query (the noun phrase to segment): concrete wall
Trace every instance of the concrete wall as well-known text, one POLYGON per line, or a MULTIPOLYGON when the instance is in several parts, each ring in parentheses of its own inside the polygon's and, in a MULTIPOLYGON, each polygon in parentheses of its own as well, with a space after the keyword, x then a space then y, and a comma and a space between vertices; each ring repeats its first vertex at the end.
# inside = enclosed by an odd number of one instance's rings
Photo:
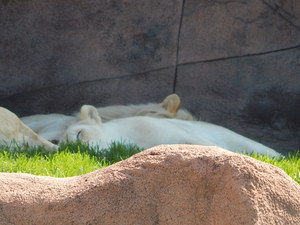
POLYGON ((146 0, 93 0, 89 1, 71 0, 26 0, 22 1, 2 0, 0 6, 0 105, 6 107, 21 116, 39 113, 61 112, 66 113, 76 110, 83 104, 101 105, 139 103, 162 100, 166 95, 175 92, 181 96, 184 106, 204 120, 225 126, 283 152, 300 148, 300 0, 238 0, 234 1, 222 0, 146 0))

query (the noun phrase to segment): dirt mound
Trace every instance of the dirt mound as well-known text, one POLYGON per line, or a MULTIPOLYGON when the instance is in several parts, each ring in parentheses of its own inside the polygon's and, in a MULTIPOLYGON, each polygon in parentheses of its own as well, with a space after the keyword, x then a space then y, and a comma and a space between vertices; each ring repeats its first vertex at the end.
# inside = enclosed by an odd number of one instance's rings
POLYGON ((54 178, 21 174, 0 173, 0 225, 15 224, 21 225, 36 224, 40 225, 47 224, 90 224, 126 224, 130 225, 157 224, 169 225, 184 224, 216 224, 220 225, 249 224, 300 224, 300 186, 281 170, 273 166, 245 156, 214 147, 183 145, 167 145, 152 148, 114 165, 79 177, 63 178, 54 178))

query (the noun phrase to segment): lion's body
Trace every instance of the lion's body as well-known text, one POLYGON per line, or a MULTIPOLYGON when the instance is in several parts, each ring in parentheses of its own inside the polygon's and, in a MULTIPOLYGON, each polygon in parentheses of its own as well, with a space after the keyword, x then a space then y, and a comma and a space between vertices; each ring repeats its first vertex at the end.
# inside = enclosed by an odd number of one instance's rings
MULTIPOLYGON (((98 107, 97 110, 101 116, 102 120, 104 122, 120 118, 136 116, 143 116, 163 118, 174 118, 186 120, 194 120, 195 118, 188 111, 184 109, 180 109, 180 99, 177 95, 173 94, 168 96, 160 103, 154 103, 131 105, 115 105, 104 107, 98 107)), ((71 116, 60 114, 43 114, 33 115, 21 118, 22 121, 35 132, 39 135, 50 141, 57 142, 61 140, 62 136, 65 132, 69 126, 79 121, 79 113, 75 113, 71 116)))
POLYGON ((9 145, 14 144, 27 144, 31 146, 43 146, 47 149, 50 150, 54 150, 58 147, 42 137, 38 135, 23 123, 15 114, 8 110, 2 107, 0 107, 0 143, 9 145))
POLYGON ((87 142, 92 145, 97 145, 103 148, 107 148, 111 142, 121 142, 131 144, 135 144, 140 147, 147 148, 162 144, 188 144, 203 145, 218 146, 231 151, 238 152, 253 152, 261 154, 268 154, 272 156, 280 155, 274 150, 255 141, 238 134, 230 130, 220 126, 200 121, 190 121, 174 119, 147 117, 138 116, 118 119, 104 123, 103 124, 96 108, 86 105, 81 108, 80 121, 70 126, 67 130, 64 138, 73 141, 77 139, 87 142))

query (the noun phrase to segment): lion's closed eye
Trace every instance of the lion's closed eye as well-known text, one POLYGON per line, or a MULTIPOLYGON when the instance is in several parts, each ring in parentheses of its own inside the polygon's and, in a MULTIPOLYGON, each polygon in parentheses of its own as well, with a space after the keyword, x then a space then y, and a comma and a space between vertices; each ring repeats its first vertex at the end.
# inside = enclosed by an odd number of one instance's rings
POLYGON ((76 137, 77 140, 80 139, 82 131, 81 129, 77 134, 76 137))

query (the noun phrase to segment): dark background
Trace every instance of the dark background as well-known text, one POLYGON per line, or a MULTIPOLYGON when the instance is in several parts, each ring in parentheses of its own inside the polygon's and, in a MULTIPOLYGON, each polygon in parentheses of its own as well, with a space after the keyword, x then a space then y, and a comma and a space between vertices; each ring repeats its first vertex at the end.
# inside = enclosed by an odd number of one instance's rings
POLYGON ((69 113, 79 108, 83 104, 91 104, 99 106, 134 103, 159 102, 168 94, 175 92, 182 98, 182 104, 197 116, 206 121, 222 125, 274 148, 280 152, 286 152, 300 149, 300 1, 296 0, 163 0, 129 0, 93 0, 89 1, 73 0, 0 0, 0 105, 9 109, 20 116, 42 113, 69 113))

